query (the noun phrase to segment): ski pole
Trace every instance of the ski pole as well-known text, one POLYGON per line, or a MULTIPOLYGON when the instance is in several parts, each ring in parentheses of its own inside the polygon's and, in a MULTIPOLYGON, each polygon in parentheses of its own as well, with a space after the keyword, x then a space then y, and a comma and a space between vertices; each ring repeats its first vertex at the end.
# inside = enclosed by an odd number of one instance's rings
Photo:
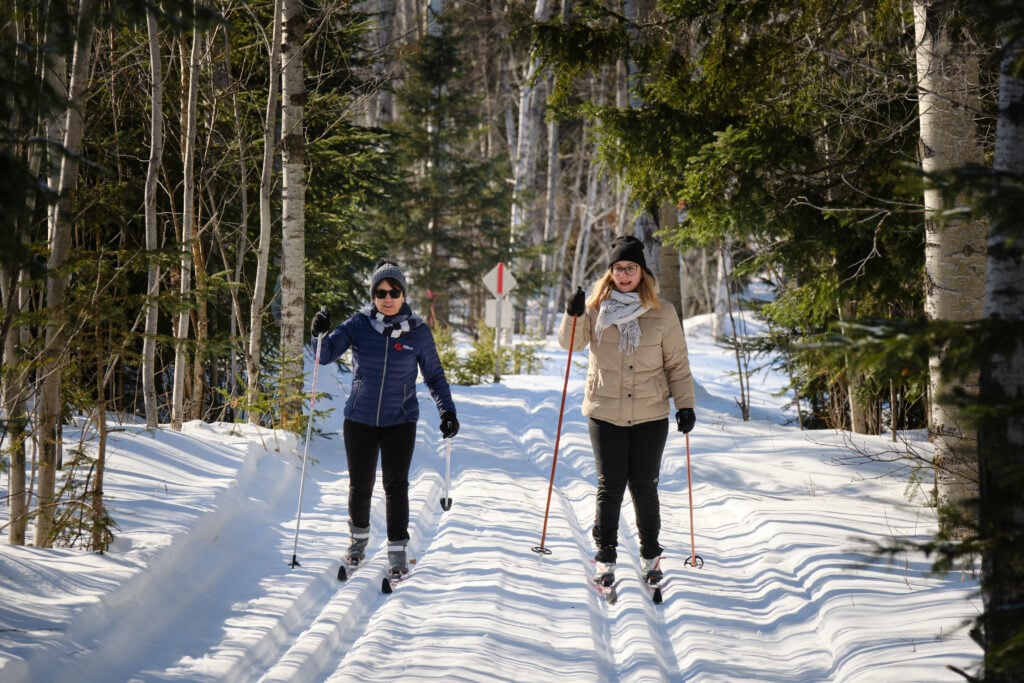
POLYGON ((572 355, 576 327, 578 316, 573 316, 567 362, 557 426, 550 479, 540 545, 532 548, 534 552, 542 554, 551 554, 550 550, 545 547, 546 531, 550 509, 554 478, 558 455, 560 436, 562 426, 572 355))
POLYGON ((692 477, 690 459, 690 445, 689 432, 685 435, 689 497, 690 533, 691 531, 691 556, 685 561, 684 565, 699 568, 704 566, 704 560, 696 554, 695 549, 694 519, 693 506, 692 477))
MULTIPOLYGON (((301 565, 297 560, 297 547, 301 517, 302 504, 304 489, 306 465, 308 458, 308 451, 313 421, 316 396, 316 388, 322 340, 325 335, 321 333, 317 339, 314 367, 311 387, 310 406, 310 414, 308 419, 306 437, 303 454, 298 502, 297 516, 292 558, 289 566, 293 568, 301 565)), ((325 311, 325 306, 320 309, 325 311)))
POLYGON ((444 440, 447 442, 445 459, 444 496, 440 501, 442 510, 446 511, 450 510, 453 501, 449 495, 450 473, 452 441, 453 437, 444 440))

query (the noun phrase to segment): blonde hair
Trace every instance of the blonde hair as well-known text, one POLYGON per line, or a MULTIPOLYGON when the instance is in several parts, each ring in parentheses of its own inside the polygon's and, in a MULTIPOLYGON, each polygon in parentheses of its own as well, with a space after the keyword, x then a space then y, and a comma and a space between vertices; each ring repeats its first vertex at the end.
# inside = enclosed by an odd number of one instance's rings
MULTIPOLYGON (((644 268, 640 268, 642 276, 635 291, 639 294, 641 302, 650 309, 660 309, 660 302, 658 296, 659 288, 656 278, 644 268)), ((588 308, 598 308, 603 301, 608 299, 615 288, 614 277, 610 269, 595 284, 593 293, 586 302, 588 308)))

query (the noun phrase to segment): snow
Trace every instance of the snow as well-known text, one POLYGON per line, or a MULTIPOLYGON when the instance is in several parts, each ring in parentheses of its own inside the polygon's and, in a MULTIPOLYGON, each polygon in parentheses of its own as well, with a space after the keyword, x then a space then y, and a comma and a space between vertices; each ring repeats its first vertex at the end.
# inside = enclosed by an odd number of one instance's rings
MULTIPOLYGON (((585 421, 579 413, 586 365, 583 354, 573 355, 547 525, 545 513, 567 356, 549 339, 543 375, 505 377, 500 384, 452 388, 463 429, 451 443, 439 439, 436 414, 426 390, 411 479, 413 573, 389 597, 382 594, 384 508, 379 484, 375 493, 369 561, 342 585, 335 578, 346 539, 347 475, 339 431, 347 376, 333 366, 320 369, 317 389, 328 393, 315 407, 336 409, 316 422, 303 490, 296 567, 289 566, 295 544, 303 440, 291 434, 236 424, 187 423, 181 432, 122 425, 109 438, 106 494, 120 533, 108 554, 0 545, 0 679, 6 682, 227 681, 872 681, 959 681, 946 665, 973 669, 982 655, 964 627, 981 609, 976 577, 930 574, 928 558, 903 552, 892 559, 875 556, 871 544, 895 538, 925 540, 935 529, 935 515, 897 466, 851 459, 850 447, 881 454, 895 448, 889 438, 800 431, 780 406, 781 379, 764 372, 751 382, 754 421, 742 422, 736 405, 735 360, 711 339, 707 318, 686 321, 692 367, 700 385, 697 428, 690 435, 694 526, 690 525, 686 438, 670 431, 661 480, 666 603, 654 606, 636 575, 638 546, 628 495, 623 509, 616 605, 606 605, 589 582, 595 475, 585 421), (451 457, 450 511, 441 510, 448 445, 451 457), (697 568, 684 564, 694 549, 705 563, 697 568), (532 552, 543 537, 548 556, 532 552)), ((916 450, 929 452, 923 434, 909 434, 916 450)))

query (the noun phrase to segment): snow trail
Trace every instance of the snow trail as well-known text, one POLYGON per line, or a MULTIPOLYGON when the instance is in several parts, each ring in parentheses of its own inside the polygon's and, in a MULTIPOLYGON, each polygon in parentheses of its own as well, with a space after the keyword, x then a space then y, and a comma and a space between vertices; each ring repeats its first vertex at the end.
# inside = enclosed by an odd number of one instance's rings
MULTIPOLYGON (((485 386, 452 387, 463 429, 452 443, 451 510, 441 511, 443 452, 434 405, 424 390, 411 478, 411 544, 416 566, 390 597, 379 592, 386 559, 383 491, 375 487, 368 561, 344 584, 335 578, 347 541, 347 475, 340 437, 343 373, 326 365, 319 381, 330 395, 316 403, 335 411, 318 417, 311 444, 297 553, 300 566, 291 568, 302 445, 294 435, 241 425, 188 423, 181 433, 132 426, 110 436, 106 493, 120 532, 108 554, 0 545, 0 679, 7 683, 72 680, 88 683, 394 681, 660 681, 935 682, 961 680, 944 665, 972 668, 979 660, 979 650, 960 624, 977 613, 976 579, 930 576, 927 558, 907 553, 891 563, 876 561, 865 539, 928 539, 936 527, 932 511, 907 497, 906 481, 884 476, 886 466, 838 464, 853 438, 865 452, 889 452, 887 438, 804 432, 764 420, 742 422, 730 398, 703 393, 691 442, 696 550, 706 561, 702 569, 685 567, 691 539, 684 439, 670 433, 661 474, 665 604, 653 606, 637 574, 638 541, 628 501, 621 516, 617 604, 607 606, 589 583, 593 550, 591 531, 596 479, 585 419, 579 414, 585 360, 572 367, 545 545, 553 554, 541 557, 530 550, 540 542, 563 381, 564 355, 548 346, 555 371, 485 386)), ((716 392, 733 362, 700 333, 690 339, 691 360, 716 392)))

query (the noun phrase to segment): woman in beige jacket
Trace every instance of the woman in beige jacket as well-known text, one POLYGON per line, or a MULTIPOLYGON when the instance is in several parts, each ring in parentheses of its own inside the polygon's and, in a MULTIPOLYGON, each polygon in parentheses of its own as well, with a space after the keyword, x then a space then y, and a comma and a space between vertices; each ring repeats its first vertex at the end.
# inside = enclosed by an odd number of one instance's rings
POLYGON ((597 472, 597 494, 593 537, 597 545, 595 582, 611 585, 616 560, 619 515, 626 486, 630 488, 640 540, 643 574, 650 580, 660 579, 659 561, 663 549, 658 540, 661 525, 658 484, 661 461, 669 427, 670 397, 675 405, 677 430, 688 433, 695 424, 695 396, 683 328, 673 307, 657 297, 657 282, 647 267, 642 242, 632 236, 621 236, 612 241, 607 274, 597 283, 589 301, 581 288, 568 303, 559 331, 560 346, 568 348, 572 336, 574 352, 590 346, 586 385, 582 413, 589 418, 589 429, 597 472), (573 336, 572 329, 574 317, 577 325, 573 336))

